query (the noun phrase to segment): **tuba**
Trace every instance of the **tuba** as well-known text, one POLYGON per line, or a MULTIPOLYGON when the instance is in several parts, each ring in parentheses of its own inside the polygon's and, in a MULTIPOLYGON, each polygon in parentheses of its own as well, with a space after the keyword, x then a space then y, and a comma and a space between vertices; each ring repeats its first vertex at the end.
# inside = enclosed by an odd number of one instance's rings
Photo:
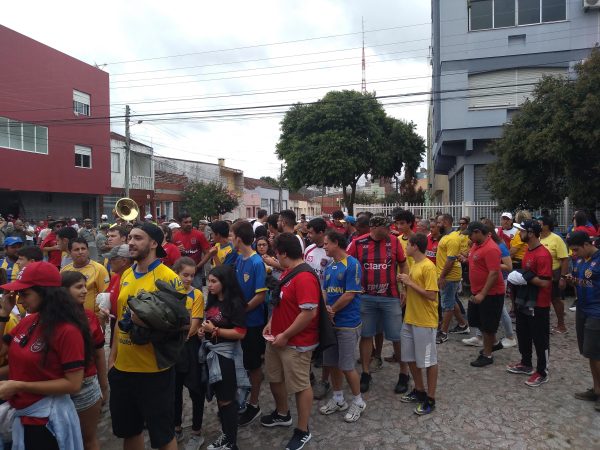
POLYGON ((126 221, 134 221, 139 215, 139 208, 136 202, 130 198, 121 198, 116 202, 114 210, 115 214, 122 219, 126 221))

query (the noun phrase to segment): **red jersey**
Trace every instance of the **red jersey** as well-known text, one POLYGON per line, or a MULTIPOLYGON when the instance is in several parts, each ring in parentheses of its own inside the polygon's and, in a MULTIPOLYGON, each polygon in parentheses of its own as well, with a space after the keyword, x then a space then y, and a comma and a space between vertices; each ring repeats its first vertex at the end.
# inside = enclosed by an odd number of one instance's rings
MULTIPOLYGON (((522 261, 522 267, 524 271, 532 271, 537 277, 548 280, 552 280, 552 258, 550 253, 544 245, 540 244, 535 249, 531 250, 527 249, 522 261)), ((549 307, 551 303, 552 286, 551 282, 546 288, 539 288, 536 305, 538 307, 549 307)))
POLYGON ((430 233, 427 237, 427 244, 426 257, 431 260, 434 264, 436 264, 436 260, 437 250, 439 242, 439 237, 438 239, 434 239, 430 233))
MULTIPOLYGON (((94 312, 84 308, 88 321, 93 344, 95 349, 103 349, 105 342, 105 337, 100 325, 99 321, 94 312)), ((85 368, 84 377, 89 377, 97 374, 97 368, 94 360, 92 360, 89 365, 85 368)))
POLYGON ((362 279, 362 286, 365 293, 369 295, 391 297, 399 298, 396 277, 398 265, 406 261, 403 249, 397 238, 393 236, 377 241, 372 238, 369 233, 354 240, 350 245, 348 249, 348 254, 355 257, 359 262, 363 268, 362 279))
POLYGON ((111 310, 111 314, 117 316, 117 301, 120 291, 120 274, 115 273, 111 276, 109 284, 105 292, 110 293, 111 310))
MULTIPOLYGON (((295 320, 303 308, 312 307, 318 307, 321 294, 321 288, 319 283, 314 275, 308 272, 301 272, 281 287, 281 300, 278 305, 273 308, 271 323, 271 332, 274 337, 285 331, 295 320)), ((288 341, 288 346, 307 347, 315 346, 318 342, 318 326, 319 317, 318 313, 306 327, 288 341)), ((282 274, 280 279, 284 278, 290 271, 286 270, 282 274)))
MULTIPOLYGON (((41 327, 38 323, 38 313, 33 313, 22 319, 4 339, 9 345, 8 355, 9 361, 9 379, 28 382, 53 380, 63 378, 65 373, 78 371, 84 369, 85 354, 83 337, 80 330, 74 325, 69 323, 61 323, 54 329, 53 336, 45 362, 43 350, 45 345, 42 339, 41 327)), ((33 404, 44 397, 43 395, 33 394, 21 391, 17 393, 9 399, 10 405, 17 409, 22 409, 33 404)))
MULTIPOLYGON (((48 262, 57 267, 60 268, 61 264, 61 260, 62 252, 59 250, 56 250, 48 252, 48 262)), ((53 247, 57 245, 57 237, 54 232, 50 232, 42 242, 40 245, 40 248, 53 247)))
POLYGON ((581 231, 586 233, 587 234, 592 238, 597 236, 597 232, 593 226, 585 225, 587 226, 580 226, 573 228, 573 232, 577 231, 581 231))
POLYGON ((505 290, 504 282, 500 267, 501 261, 501 252, 499 246, 489 237, 480 245, 474 243, 470 250, 468 259, 469 265, 469 278, 471 285, 471 290, 473 294, 479 293, 485 286, 489 273, 494 272, 498 272, 498 277, 495 285, 488 291, 487 295, 499 295, 504 294, 505 290))
POLYGON ((177 231, 174 235, 172 241, 177 247, 183 244, 184 250, 181 256, 187 256, 192 258, 198 264, 202 258, 202 253, 207 251, 210 249, 210 245, 206 239, 204 233, 192 228, 190 232, 177 231))
POLYGON ((175 262, 181 257, 181 253, 178 247, 172 243, 168 242, 163 245, 163 249, 167 252, 167 256, 162 259, 163 264, 171 268, 175 262))

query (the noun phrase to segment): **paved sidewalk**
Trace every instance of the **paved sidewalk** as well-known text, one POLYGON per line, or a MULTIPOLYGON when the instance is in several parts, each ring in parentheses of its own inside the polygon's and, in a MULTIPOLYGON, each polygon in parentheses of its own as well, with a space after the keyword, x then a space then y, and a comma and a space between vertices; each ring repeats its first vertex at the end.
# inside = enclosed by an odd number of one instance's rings
MULTIPOLYGON (((440 366, 436 411, 429 416, 419 417, 413 414, 414 405, 401 403, 393 388, 397 380, 398 368, 385 362, 383 370, 374 374, 372 388, 364 397, 369 405, 358 423, 350 424, 344 423, 342 412, 326 417, 318 413, 318 407, 324 402, 315 402, 311 422, 312 439, 305 449, 407 449, 506 448, 515 449, 538 448, 570 448, 585 449, 600 448, 600 412, 595 411, 592 403, 580 401, 573 398, 573 392, 592 387, 588 364, 578 353, 574 328, 574 313, 567 311, 567 325, 570 331, 567 335, 551 335, 549 382, 538 388, 531 388, 524 384, 526 377, 507 373, 504 366, 519 359, 517 347, 496 352, 494 364, 479 370, 468 365, 477 355, 479 348, 464 346, 460 341, 466 335, 451 335, 449 341, 438 347, 440 366)), ((292 428, 268 429, 261 427, 258 421, 240 430, 238 444, 241 449, 283 449, 292 433, 292 428)), ((216 415, 216 405, 214 401, 206 406, 204 429, 206 445, 221 432, 216 415)), ((122 443, 112 436, 108 412, 103 415, 99 431, 102 449, 109 450, 121 449, 122 443)), ((265 414, 274 407, 267 384, 264 384, 260 404, 265 414)), ((184 423, 189 431, 191 407, 186 400, 184 423)), ((384 355, 391 354, 391 346, 386 344, 384 355)), ((295 421, 295 409, 292 401, 292 414, 295 421)), ((551 312, 551 323, 555 323, 555 316, 551 312)))

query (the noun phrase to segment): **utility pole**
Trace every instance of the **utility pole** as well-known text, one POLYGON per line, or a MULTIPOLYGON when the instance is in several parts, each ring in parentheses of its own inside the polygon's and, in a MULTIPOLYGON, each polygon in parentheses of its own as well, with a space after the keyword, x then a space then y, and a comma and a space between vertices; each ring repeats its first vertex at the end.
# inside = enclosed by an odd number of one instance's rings
POLYGON ((364 16, 362 19, 362 74, 361 91, 364 95, 365 94, 367 93, 366 82, 366 71, 365 50, 364 25, 364 16))
POLYGON ((279 186, 278 205, 279 211, 280 213, 282 209, 282 186, 283 170, 283 166, 284 165, 280 164, 280 175, 278 184, 279 186))
POLYGON ((126 105, 125 118, 125 197, 129 198, 130 182, 130 109, 129 105, 126 105))

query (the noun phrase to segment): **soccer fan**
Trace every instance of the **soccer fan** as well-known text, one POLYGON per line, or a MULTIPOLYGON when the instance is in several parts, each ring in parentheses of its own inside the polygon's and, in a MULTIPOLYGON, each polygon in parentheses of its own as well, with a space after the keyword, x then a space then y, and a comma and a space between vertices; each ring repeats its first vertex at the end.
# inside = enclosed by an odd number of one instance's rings
POLYGON ((443 214, 437 217, 437 223, 441 237, 437 246, 436 259, 436 265, 438 273, 438 282, 440 290, 440 302, 442 310, 442 323, 436 341, 439 344, 446 342, 448 338, 449 327, 452 316, 456 317, 458 323, 450 332, 457 334, 469 334, 470 330, 468 324, 461 313, 457 301, 458 291, 462 274, 461 267, 458 257, 460 253, 460 239, 458 235, 452 232, 453 217, 449 214, 443 214))
POLYGON ((110 281, 109 275, 105 267, 95 261, 91 261, 86 239, 82 237, 69 241, 68 248, 73 262, 62 268, 61 272, 73 271, 82 273, 86 279, 86 287, 87 291, 86 298, 84 305, 85 309, 92 311, 98 310, 95 303, 96 296, 100 293, 105 291, 110 281))
MULTIPOLYGON (((127 243, 128 233, 127 229, 124 226, 115 225, 107 231, 107 242, 108 251, 113 248, 127 243)), ((105 258, 104 263, 105 268, 111 273, 113 272, 109 259, 105 258)))
POLYGON ((32 262, 38 262, 43 260, 43 253, 39 247, 23 247, 18 250, 17 255, 18 256, 17 263, 21 271, 26 265, 32 262))
POLYGON ((356 218, 353 216, 346 216, 344 219, 346 223, 347 233, 345 234, 349 237, 353 236, 356 232, 356 218))
POLYGON ((61 265, 61 251, 58 245, 57 240, 57 232, 67 224, 64 220, 56 220, 58 221, 50 222, 48 225, 51 231, 47 234, 40 244, 40 247, 45 254, 47 254, 48 262, 60 269, 61 265))
POLYGON ((218 265, 226 264, 235 267, 236 261, 238 255, 233 245, 229 240, 230 232, 230 225, 225 221, 216 221, 211 223, 211 228, 213 231, 214 246, 208 251, 198 265, 201 267, 211 259, 211 266, 214 267, 218 265))
POLYGON ((254 233, 255 232, 257 227, 262 226, 266 226, 268 215, 268 214, 267 210, 263 209, 259 209, 257 213, 257 220, 252 224, 253 228, 254 233))
POLYGON ((360 338, 361 319, 360 314, 360 294, 362 290, 360 265, 355 258, 346 254, 346 239, 344 235, 334 230, 328 230, 324 238, 324 248, 327 254, 333 261, 326 267, 323 287, 327 310, 333 322, 338 344, 325 350, 323 354, 323 366, 331 369, 333 389, 333 396, 325 405, 320 408, 320 412, 326 415, 349 409, 343 418, 347 423, 356 422, 367 407, 360 391, 360 381, 358 373, 355 368, 355 359, 354 355, 357 343, 360 338), (353 396, 350 408, 344 399, 342 385, 344 376, 349 386, 353 396))
POLYGON ((254 234, 251 223, 244 221, 239 221, 232 226, 233 236, 233 243, 236 253, 240 252, 235 264, 237 282, 241 288, 242 298, 246 313, 245 322, 246 333, 241 342, 244 359, 244 367, 248 372, 251 385, 250 395, 246 405, 239 405, 246 410, 239 417, 239 426, 247 426, 260 416, 259 398, 261 383, 263 379, 263 373, 261 368, 263 356, 265 352, 265 341, 262 332, 266 322, 265 317, 265 300, 267 291, 266 282, 266 271, 264 261, 252 248, 254 234))
POLYGON ((279 234, 278 224, 279 220, 279 214, 275 213, 268 216, 267 221, 265 225, 267 228, 269 236, 269 241, 274 252, 274 248, 273 246, 275 237, 279 234))
POLYGON ((345 216, 342 210, 335 210, 331 215, 332 220, 328 223, 328 227, 334 229, 339 232, 343 234, 347 233, 346 223, 344 219, 345 216))
POLYGON ((357 216, 355 227, 356 232, 352 235, 350 235, 348 240, 350 243, 355 239, 360 236, 364 236, 364 235, 369 233, 370 229, 369 224, 370 217, 365 214, 361 214, 357 216))
POLYGON ((430 221, 425 219, 422 219, 417 222, 416 227, 416 233, 424 234, 424 235, 428 236, 430 232, 430 221))
MULTIPOLYGON (((414 225, 415 220, 414 216, 412 212, 408 210, 400 210, 394 217, 396 227, 399 233, 398 240, 401 245, 403 250, 406 256, 406 251, 408 243, 410 237, 415 234, 412 229, 414 225)), ((412 265, 414 261, 411 257, 407 256, 407 262, 409 270, 412 265)))
MULTIPOLYGON (((513 261, 513 267, 516 269, 520 269, 522 266, 522 260, 527 249, 527 243, 522 241, 520 232, 517 232, 511 240, 509 248, 510 255, 513 261)), ((532 220, 531 214, 527 211, 523 210, 517 212, 515 216, 516 224, 513 224, 514 227, 518 229, 518 224, 528 220, 532 220)))
POLYGON ((583 231, 576 231, 571 233, 567 242, 576 260, 571 274, 565 278, 576 287, 578 302, 576 313, 576 329, 578 345, 580 354, 588 359, 593 382, 592 388, 574 394, 575 398, 595 402, 595 409, 600 412, 600 268, 600 252, 593 244, 588 234, 583 231))
MULTIPOLYGON (((276 301, 271 318, 264 329, 263 334, 273 340, 267 343, 265 354, 265 370, 275 402, 275 408, 272 413, 261 417, 261 424, 266 427, 290 426, 292 422, 288 404, 288 394, 295 394, 298 419, 293 435, 285 448, 292 450, 300 450, 312 437, 308 426, 313 399, 313 394, 310 382, 310 365, 312 352, 318 345, 319 340, 318 329, 318 306, 322 294, 316 276, 308 272, 300 272, 281 286, 281 294, 276 301)), ((302 249, 296 236, 291 233, 281 233, 274 241, 277 258, 285 270, 282 274, 282 280, 298 266, 304 263, 302 249)))
POLYGON ((160 227, 163 232, 164 236, 164 240, 162 246, 168 256, 162 259, 162 262, 169 267, 172 267, 179 258, 181 258, 181 254, 178 247, 172 243, 172 232, 173 228, 166 223, 161 223, 160 227))
POLYGON ((435 409, 435 402, 438 372, 436 337, 438 322, 438 288, 436 267, 425 255, 427 244, 426 236, 422 234, 413 234, 409 239, 407 247, 407 255, 413 258, 414 263, 411 267, 409 274, 399 274, 399 280, 406 286, 407 294, 405 316, 401 334, 402 360, 408 364, 415 383, 413 391, 401 397, 402 402, 418 402, 414 412, 418 415, 428 415, 435 409), (423 377, 423 368, 427 375, 427 391, 425 387, 423 377))
MULTIPOLYGON (((278 220, 277 224, 279 233, 283 233, 284 232, 294 234, 296 223, 296 216, 293 210, 284 210, 279 213, 278 220)), ((296 235, 298 240, 300 243, 303 253, 305 249, 305 245, 304 241, 301 236, 296 235)), ((343 212, 342 215, 343 218, 343 212)))
POLYGON ((111 268, 111 276, 109 284, 105 292, 109 294, 111 306, 108 312, 100 310, 98 313, 101 321, 105 323, 110 316, 110 325, 111 333, 110 340, 111 348, 114 338, 114 328, 116 323, 117 309, 117 302, 119 294, 120 279, 122 274, 131 267, 133 261, 129 253, 129 246, 125 243, 112 248, 108 253, 103 255, 109 263, 111 268))
POLYGON ((440 230, 436 219, 432 219, 429 221, 430 227, 430 233, 427 235, 428 241, 426 256, 429 259, 435 264, 436 264, 437 249, 439 244, 439 240, 441 239, 440 230))
MULTIPOLYGON (((152 343, 141 345, 134 344, 128 333, 119 327, 115 327, 116 332, 109 361, 109 381, 111 390, 110 408, 113 432, 117 437, 124 439, 123 448, 127 450, 140 450, 144 449, 143 429, 147 428, 150 438, 151 447, 166 450, 176 450, 177 444, 174 435, 174 415, 175 379, 173 367, 159 369, 152 343)), ((148 222, 135 225, 129 235, 129 252, 134 261, 133 265, 122 274, 120 282, 117 310, 117 321, 122 320, 128 309, 128 300, 130 296, 136 296, 140 291, 153 292, 157 290, 155 281, 163 280, 182 293, 183 286, 179 277, 159 260, 166 255, 161 245, 165 237, 159 227, 148 222)))
POLYGON ((585 212, 581 210, 575 212, 573 219, 573 227, 572 231, 582 231, 589 235, 589 236, 593 238, 597 236, 596 230, 589 220, 585 212))
POLYGON ((500 219, 501 225, 497 230, 497 235, 505 242, 506 246, 510 249, 511 243, 512 240, 519 230, 514 226, 513 217, 512 213, 508 212, 503 212, 500 219))
POLYGON ((528 245, 522 263, 522 273, 513 271, 508 278, 509 282, 518 286, 517 293, 516 327, 519 351, 521 355, 521 361, 508 366, 507 371, 511 373, 532 375, 525 382, 528 386, 536 387, 548 381, 547 363, 549 351, 549 311, 551 302, 552 258, 549 252, 540 242, 541 226, 536 220, 528 220, 516 225, 520 232, 520 240, 528 245), (537 367, 535 371, 532 366, 532 343, 535 348, 537 359, 537 367), (524 296, 524 305, 518 301, 524 296))
MULTIPOLYGON (((181 228, 173 235, 173 243, 178 246, 182 256, 187 256, 192 258, 197 264, 197 269, 203 268, 199 263, 203 258, 203 254, 209 252, 210 246, 203 232, 193 228, 193 224, 192 217, 188 214, 184 214, 180 216, 180 222, 181 228)), ((201 270, 197 270, 196 276, 193 283, 193 287, 202 288, 202 277, 201 270)))
POLYGON ((78 223, 76 218, 71 218, 69 225, 69 226, 73 228, 78 232, 79 232, 80 227, 78 223))
POLYGON ((7 280, 10 282, 16 280, 20 270, 18 262, 18 252, 23 246, 23 240, 19 237, 11 237, 13 236, 5 238, 4 245, 5 254, 3 258, 0 258, 0 268, 4 269, 6 270, 7 280))
POLYGON ((67 265, 72 263, 72 258, 70 254, 69 247, 69 243, 74 239, 78 238, 77 231, 73 227, 67 226, 58 230, 57 234, 57 244, 59 249, 61 253, 61 259, 60 268, 62 269, 67 265))
POLYGON ((93 225, 92 219, 86 218, 83 223, 83 227, 79 228, 78 235, 81 237, 85 238, 88 243, 88 247, 90 254, 90 258, 97 262, 98 256, 98 250, 96 246, 96 242, 97 232, 93 225))
MULTIPOLYGON (((378 326, 382 325, 386 339, 392 342, 395 356, 400 357, 400 332, 402 325, 402 306, 396 278, 398 272, 407 273, 407 267, 405 255, 396 237, 390 235, 388 218, 381 216, 375 216, 370 219, 370 233, 354 240, 349 247, 348 254, 356 258, 362 266, 362 285, 364 293, 361 297, 361 319, 363 324, 360 343, 360 354, 362 367, 361 382, 361 392, 366 393, 369 389, 372 378, 369 367, 373 350, 373 338, 378 330, 378 326)), ((407 366, 401 364, 399 377, 395 389, 395 393, 403 393, 407 391, 409 378, 407 366)))

